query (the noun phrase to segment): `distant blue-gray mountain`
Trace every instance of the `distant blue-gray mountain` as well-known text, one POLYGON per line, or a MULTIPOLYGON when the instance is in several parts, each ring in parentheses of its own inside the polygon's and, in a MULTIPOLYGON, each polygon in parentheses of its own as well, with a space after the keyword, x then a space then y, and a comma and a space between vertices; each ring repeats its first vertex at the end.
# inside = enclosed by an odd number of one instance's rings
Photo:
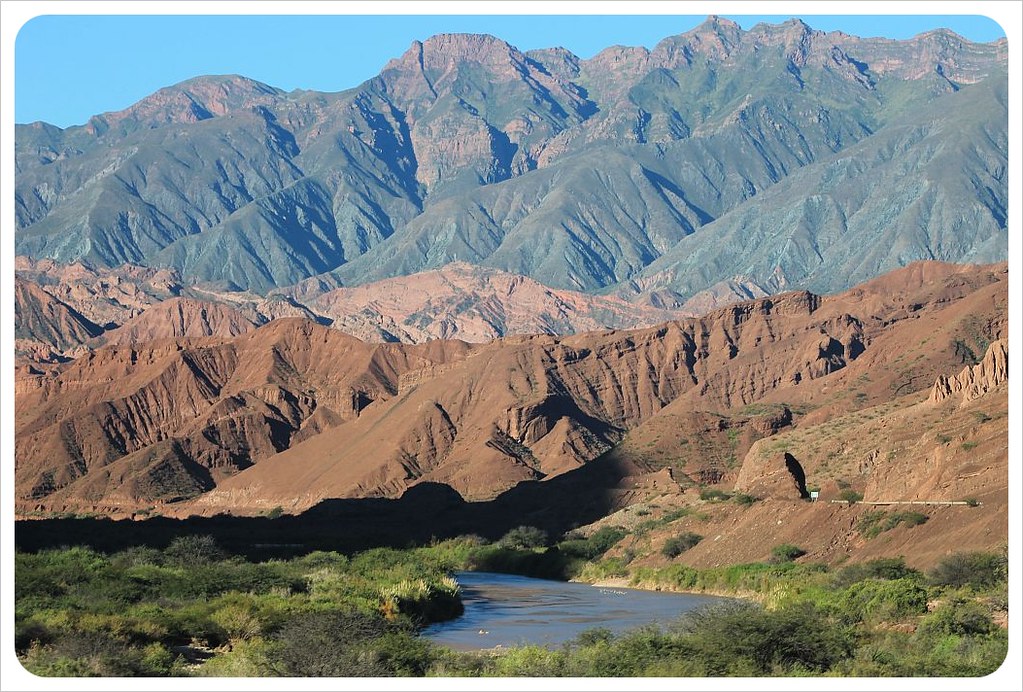
POLYGON ((798 20, 744 30, 714 16, 692 31, 663 40, 653 49, 612 47, 585 61, 560 48, 525 52, 489 35, 441 35, 414 44, 376 77, 344 93, 284 92, 240 76, 200 77, 159 91, 124 111, 93 117, 85 126, 63 129, 40 123, 17 126, 16 243, 18 254, 111 267, 125 263, 177 269, 185 280, 262 294, 321 274, 328 285, 353 285, 464 262, 526 275, 554 288, 606 292, 678 306, 702 290, 727 284, 769 292, 801 287, 834 292, 918 259, 987 263, 1007 258, 1007 42, 976 44, 940 28, 903 42, 815 31, 798 20))

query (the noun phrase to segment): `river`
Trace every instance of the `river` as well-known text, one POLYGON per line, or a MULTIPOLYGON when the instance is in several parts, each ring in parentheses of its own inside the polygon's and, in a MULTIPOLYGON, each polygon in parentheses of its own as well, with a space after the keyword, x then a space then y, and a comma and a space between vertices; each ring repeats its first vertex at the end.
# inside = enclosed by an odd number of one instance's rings
POLYGON ((454 575, 461 587, 465 613, 459 618, 429 626, 422 633, 435 643, 457 650, 473 650, 529 644, 557 645, 573 639, 585 630, 601 627, 618 633, 650 623, 668 624, 688 611, 725 600, 719 597, 594 586, 587 584, 536 579, 513 575, 477 572, 462 572, 454 575))

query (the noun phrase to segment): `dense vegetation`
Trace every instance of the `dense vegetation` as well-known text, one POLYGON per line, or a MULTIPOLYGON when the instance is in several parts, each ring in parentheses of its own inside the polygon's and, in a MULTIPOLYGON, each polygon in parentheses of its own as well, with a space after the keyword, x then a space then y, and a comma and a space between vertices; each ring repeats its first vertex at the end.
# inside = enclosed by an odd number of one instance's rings
POLYGON ((180 675, 196 669, 190 665, 204 660, 201 674, 258 675, 415 675, 425 673, 430 647, 415 633, 420 624, 455 617, 463 612, 457 585, 447 574, 465 562, 471 539, 402 551, 382 548, 351 555, 317 551, 296 559, 253 562, 225 554, 209 537, 189 536, 176 539, 164 551, 140 546, 107 555, 82 547, 16 554, 16 646, 28 670, 40 675, 180 675), (344 642, 344 646, 318 646, 316 642, 344 642))
POLYGON ((640 568, 603 556, 626 534, 619 528, 605 528, 587 537, 573 533, 552 545, 543 532, 522 526, 493 544, 471 536, 403 550, 380 548, 347 555, 322 550, 295 558, 254 561, 228 554, 208 536, 181 537, 162 550, 142 546, 110 553, 77 547, 16 553, 16 645, 23 664, 36 675, 104 676, 159 675, 301 676, 464 675, 533 676, 641 676, 797 675, 978 676, 996 670, 1007 653, 1007 634, 991 619, 994 612, 1007 610, 1007 562, 1005 554, 970 553, 952 555, 926 574, 907 566, 900 557, 833 568, 792 558, 792 546, 780 546, 773 561, 700 570, 678 564, 640 568), (748 599, 693 613, 674 623, 616 635, 604 629, 590 630, 562 648, 520 647, 501 652, 460 653, 437 647, 417 633, 422 624, 458 616, 462 608, 450 571, 467 568, 498 569, 560 577, 626 576, 635 586, 737 594, 748 599))

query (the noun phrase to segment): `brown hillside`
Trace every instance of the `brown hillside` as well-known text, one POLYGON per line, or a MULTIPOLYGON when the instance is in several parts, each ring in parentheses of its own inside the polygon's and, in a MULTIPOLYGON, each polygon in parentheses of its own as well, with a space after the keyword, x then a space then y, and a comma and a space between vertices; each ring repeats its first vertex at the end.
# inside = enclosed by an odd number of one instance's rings
POLYGON ((155 340, 188 337, 233 337, 250 331, 257 326, 240 312, 224 305, 187 298, 172 298, 153 305, 139 315, 128 320, 120 326, 103 334, 94 345, 127 345, 144 344, 155 340))
POLYGON ((119 325, 154 304, 179 294, 184 290, 180 276, 173 270, 124 265, 113 269, 95 269, 78 262, 63 264, 46 259, 34 260, 20 255, 15 262, 16 273, 20 277, 44 287, 48 292, 98 325, 119 325))
MULTIPOLYGON (((168 513, 259 512, 278 506, 297 512, 328 498, 397 497, 418 483, 441 482, 471 500, 491 498, 520 482, 580 477, 575 470, 602 455, 634 475, 614 482, 659 489, 736 480, 747 451, 777 439, 886 405, 898 408, 923 400, 938 377, 953 375, 984 352, 985 342, 1005 336, 1006 266, 962 267, 934 264, 915 265, 843 294, 823 298, 803 291, 766 298, 648 329, 555 336, 512 337, 473 347, 461 342, 432 341, 420 346, 368 344, 301 319, 281 319, 234 339, 172 340, 134 348, 106 348, 48 374, 24 375, 19 381, 17 441, 19 507, 51 509, 86 507, 104 511, 159 505, 168 513)), ((997 463, 997 430, 991 437, 997 463)), ((802 465, 806 453, 792 451, 802 465)))
POLYGON ((417 344, 429 339, 457 338, 471 342, 485 342, 508 335, 525 334, 568 334, 612 328, 637 328, 655 325, 693 312, 673 311, 632 304, 621 299, 550 288, 530 278, 457 261, 439 270, 379 281, 351 288, 335 288, 307 302, 313 310, 332 319, 336 328, 369 341, 397 341, 417 344))
POLYGON ((90 339, 102 332, 102 328, 92 322, 77 311, 52 295, 35 283, 15 276, 14 288, 16 354, 28 356, 36 360, 55 360, 62 354, 79 348, 90 339))
MULTIPOLYGON (((928 569, 954 550, 999 550, 1006 544, 1008 521, 1008 403, 1006 379, 999 380, 982 396, 964 401, 962 396, 934 402, 923 391, 813 425, 798 426, 754 443, 741 465, 733 490, 759 498, 748 508, 732 501, 701 501, 695 489, 679 496, 654 498, 656 502, 689 508, 693 513, 631 543, 631 550, 650 553, 646 563, 664 563, 658 549, 668 537, 690 530, 706 538, 675 561, 697 567, 767 560, 773 546, 789 542, 808 552, 804 560, 829 562, 862 561, 885 556, 905 556, 911 565, 928 569), (898 525, 873 536, 865 530, 870 522, 909 512, 925 517, 921 525, 898 525), (821 495, 815 503, 800 499, 796 490, 796 474, 821 495), (863 495, 863 502, 851 504, 841 500, 849 491, 863 495)), ((604 519, 601 523, 622 523, 622 513, 604 519)), ((1003 342, 996 342, 989 353, 998 353, 1003 342)))
POLYGON ((354 416, 371 401, 395 393, 400 373, 464 356, 468 348, 459 342, 402 348, 369 344, 305 320, 283 319, 230 341, 217 338, 157 341, 145 346, 101 348, 54 372, 20 376, 16 412, 16 471, 19 499, 72 504, 104 501, 116 506, 176 499, 207 489, 224 476, 282 450, 294 442, 354 416))

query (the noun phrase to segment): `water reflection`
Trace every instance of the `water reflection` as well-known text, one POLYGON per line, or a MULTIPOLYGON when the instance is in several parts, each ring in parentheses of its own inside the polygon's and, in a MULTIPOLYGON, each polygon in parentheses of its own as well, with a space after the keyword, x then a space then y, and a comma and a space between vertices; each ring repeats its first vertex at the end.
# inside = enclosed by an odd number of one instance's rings
POLYGON ((461 586, 466 613, 458 619, 430 626, 423 633, 436 643, 458 650, 470 650, 512 646, 525 643, 555 645, 571 640, 583 631, 597 627, 607 628, 616 633, 651 623, 667 624, 686 612, 722 600, 718 597, 597 587, 585 584, 549 581, 504 574, 466 572, 455 575, 461 586))

